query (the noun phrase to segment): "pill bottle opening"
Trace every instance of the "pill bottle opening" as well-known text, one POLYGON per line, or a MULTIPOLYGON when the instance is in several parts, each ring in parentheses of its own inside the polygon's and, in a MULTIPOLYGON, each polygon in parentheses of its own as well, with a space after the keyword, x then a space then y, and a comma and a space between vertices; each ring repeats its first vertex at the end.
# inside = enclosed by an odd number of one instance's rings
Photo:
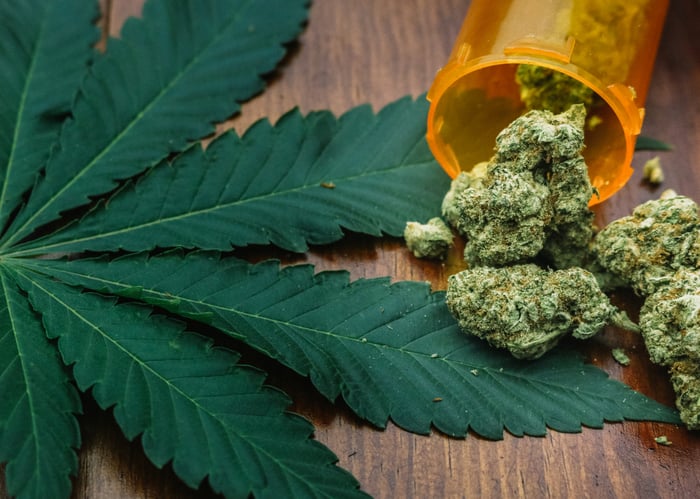
POLYGON ((431 103, 428 118, 427 140, 435 157, 450 177, 454 178, 463 170, 467 171, 480 162, 489 160, 493 156, 496 136, 515 119, 527 111, 520 98, 520 91, 514 76, 519 64, 533 64, 559 71, 585 84, 597 95, 596 103, 590 108, 585 131, 585 147, 582 152, 588 168, 590 181, 598 193, 591 198, 591 205, 601 202, 614 194, 625 184, 632 174, 631 163, 635 141, 641 127, 642 112, 634 103, 634 90, 627 88, 603 87, 593 77, 582 72, 577 68, 525 58, 514 58, 505 63, 502 58, 493 61, 472 61, 469 67, 443 68, 440 81, 449 83, 441 87, 437 82, 427 96, 431 103))

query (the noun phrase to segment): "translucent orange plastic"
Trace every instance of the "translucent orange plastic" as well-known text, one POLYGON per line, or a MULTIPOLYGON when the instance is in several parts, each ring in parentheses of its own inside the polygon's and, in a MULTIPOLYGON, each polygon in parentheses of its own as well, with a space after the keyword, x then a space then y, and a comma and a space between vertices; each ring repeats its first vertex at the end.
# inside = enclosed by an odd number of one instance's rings
POLYGON ((605 200, 621 188, 632 175, 631 163, 635 142, 642 125, 645 101, 669 0, 473 0, 448 62, 438 73, 428 94, 431 104, 428 119, 427 140, 437 160, 451 177, 492 156, 496 135, 524 111, 514 76, 518 64, 532 64, 556 70, 580 81, 593 90, 603 101, 595 112, 601 123, 586 133, 584 154, 592 183, 600 195, 592 199, 591 204, 605 200))

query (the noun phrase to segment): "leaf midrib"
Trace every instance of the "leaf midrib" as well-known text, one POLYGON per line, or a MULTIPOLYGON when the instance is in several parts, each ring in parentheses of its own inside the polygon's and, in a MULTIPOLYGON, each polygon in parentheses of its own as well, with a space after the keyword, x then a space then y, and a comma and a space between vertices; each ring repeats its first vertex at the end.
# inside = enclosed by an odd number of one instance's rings
POLYGON ((128 134, 155 105, 173 88, 189 70, 200 61, 205 53, 220 40, 229 29, 239 21, 241 12, 250 4, 251 0, 247 0, 237 11, 230 16, 230 20, 224 23, 216 36, 212 38, 192 60, 186 64, 164 88, 154 96, 148 104, 134 116, 130 122, 100 152, 67 183, 58 191, 49 197, 44 204, 31 215, 26 221, 22 223, 6 241, 0 247, 9 247, 16 240, 26 235, 27 227, 31 230, 39 227, 31 227, 32 222, 45 211, 70 188, 81 179, 106 155, 117 145, 124 136, 128 134))
MULTIPOLYGON (((308 189, 320 189, 318 182, 314 182, 282 191, 278 191, 252 197, 242 200, 238 200, 209 207, 154 220, 120 229, 51 244, 36 246, 41 240, 31 241, 26 244, 26 249, 21 249, 22 245, 18 246, 16 251, 9 252, 7 257, 19 257, 46 254, 59 250, 63 247, 100 239, 118 236, 150 227, 169 223, 180 222, 189 218, 201 216, 221 210, 252 203, 261 202, 267 199, 281 197, 303 192, 308 189)), ((344 187, 337 182, 352 182, 358 179, 366 179, 387 174, 398 170, 423 166, 433 162, 431 159, 421 162, 403 164, 373 172, 369 176, 366 172, 340 179, 333 179, 336 183, 336 190, 344 187)), ((52 234, 45 237, 49 240, 56 234, 52 234)))
POLYGON ((16 125, 13 132, 12 144, 3 181, 2 189, 0 193, 0 227, 5 224, 5 218, 6 212, 5 208, 7 195, 8 184, 15 162, 14 158, 18 148, 18 140, 23 123, 21 119, 24 113, 35 69, 39 51, 45 34, 48 15, 48 10, 52 7, 46 6, 44 10, 44 15, 42 19, 37 39, 32 51, 30 66, 26 76, 15 121, 16 125))
MULTIPOLYGON (((486 370, 493 370, 492 368, 468 364, 441 356, 436 359, 430 354, 395 347, 388 345, 367 340, 363 341, 366 335, 356 338, 339 335, 332 332, 293 323, 239 310, 194 299, 146 288, 140 286, 143 293, 160 299, 164 302, 171 301, 173 297, 191 304, 194 308, 198 305, 202 307, 235 314, 242 317, 255 319, 259 321, 277 325, 284 325, 299 330, 332 338, 341 341, 350 341, 387 350, 395 350, 408 355, 452 362, 474 368, 486 370)), ((134 288, 121 282, 92 276, 87 276, 91 280, 102 283, 107 287, 128 288, 134 288)), ((64 269, 58 269, 61 273, 79 278, 85 278, 84 274, 64 269)), ((32 264, 31 261, 23 261, 20 265, 33 267, 38 271, 43 273, 41 265, 32 264)), ((239 337, 240 333, 230 332, 239 337)), ((170 310, 177 313, 178 309, 170 310)), ((426 307, 422 305, 421 309, 426 307)))
MULTIPOLYGON (((551 387, 570 392, 570 386, 558 384, 555 380, 550 380, 520 375, 509 370, 476 364, 470 364, 450 357, 451 351, 434 359, 431 354, 400 348, 368 340, 363 342, 363 337, 355 338, 335 334, 331 332, 274 319, 256 314, 248 313, 218 305, 177 295, 176 298, 187 303, 193 304, 193 310, 198 305, 205 308, 232 313, 239 316, 273 324, 279 324, 310 333, 332 338, 341 342, 348 341, 389 351, 397 351, 403 354, 419 359, 438 360, 449 364, 464 366, 470 374, 472 369, 476 369, 487 374, 500 382, 501 377, 510 377, 529 384, 551 387)), ((134 287, 114 280, 88 275, 87 278, 96 282, 103 283, 107 288, 112 287, 130 289, 134 287)), ((175 295, 139 286, 142 292, 166 302, 171 300, 175 295)), ((19 264, 28 267, 32 267, 42 274, 45 272, 40 264, 34 263, 30 260, 21 259, 19 264)), ((87 275, 66 269, 57 269, 60 273, 82 279, 87 275)), ((234 331, 227 332, 238 337, 243 335, 234 331)), ((169 310, 178 314, 178 308, 169 310)), ((118 295, 118 291, 110 291, 118 295)))
MULTIPOLYGON (((196 400, 191 398, 178 387, 151 367, 148 363, 144 362, 99 327, 70 306, 35 280, 19 269, 17 271, 23 274, 24 278, 28 280, 59 304, 64 307, 83 323, 100 334, 105 339, 143 369, 150 373, 168 387, 171 393, 175 393, 191 403, 197 410, 208 415, 229 433, 235 435, 252 447, 261 455, 267 456, 270 461, 276 463, 279 468, 287 470, 287 475, 295 476, 299 482, 311 486, 307 480, 293 469, 286 465, 284 461, 280 461, 263 447, 259 446, 254 439, 249 438, 247 434, 240 432, 220 418, 218 414, 213 413, 203 406, 196 400)), ((285 417, 285 412, 280 410, 279 417, 285 417)), ((213 470, 208 470, 207 476, 213 470)))
MULTIPOLYGON (((32 435, 35 437, 32 440, 35 451, 34 470, 38 470, 42 469, 39 457, 41 453, 39 447, 39 440, 37 437, 39 432, 36 415, 40 412, 36 410, 36 405, 33 392, 28 381, 30 377, 26 369, 25 355, 18 339, 18 335, 14 333, 13 337, 23 375, 23 380, 25 383, 25 391, 27 398, 31 416, 32 435)), ((12 325, 12 330, 16 333, 22 329, 17 327, 17 322, 14 316, 8 293, 8 288, 7 277, 0 267, 0 280, 3 290, 3 295, 6 301, 8 317, 12 325)))

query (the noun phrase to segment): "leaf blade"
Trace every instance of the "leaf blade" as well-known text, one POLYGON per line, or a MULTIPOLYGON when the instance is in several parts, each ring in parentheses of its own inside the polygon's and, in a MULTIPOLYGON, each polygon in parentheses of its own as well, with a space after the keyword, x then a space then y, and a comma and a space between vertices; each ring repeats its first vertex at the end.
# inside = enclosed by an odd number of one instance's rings
POLYGON ((9 246, 27 236, 35 229, 58 218, 61 212, 87 203, 89 198, 114 189, 118 180, 129 178, 156 164, 170 153, 181 150, 191 141, 213 132, 213 122, 221 121, 239 109, 239 102, 262 90, 263 82, 260 75, 271 71, 284 54, 282 44, 291 41, 298 33, 306 17, 306 0, 268 0, 265 8, 249 0, 151 0, 145 4, 143 20, 130 19, 124 26, 121 39, 110 41, 107 53, 96 61, 73 106, 74 120, 62 131, 59 148, 47 166, 45 178, 36 186, 25 208, 11 226, 2 244, 9 246))
POLYGON ((449 179, 435 162, 424 139, 427 101, 402 98, 375 114, 366 106, 357 107, 337 119, 328 112, 319 112, 303 117, 297 112, 290 112, 273 128, 266 122, 258 122, 241 139, 231 133, 218 139, 204 152, 198 147, 190 149, 171 165, 162 164, 139 182, 119 193, 76 225, 42 240, 29 243, 30 253, 122 249, 137 251, 161 247, 187 246, 205 249, 228 250, 233 246, 271 243, 292 251, 305 251, 309 244, 324 244, 341 239, 344 229, 378 236, 382 233, 401 236, 407 219, 426 220, 439 214, 441 201, 449 185, 449 179))
POLYGON ((23 193, 29 189, 48 158, 51 146, 56 139, 63 120, 61 116, 69 111, 71 102, 92 55, 91 45, 96 41, 99 33, 93 22, 98 15, 96 2, 89 4, 82 0, 67 0, 59 3, 52 0, 29 0, 22 2, 0 2, 0 227, 4 227, 12 211, 16 209, 23 193))
POLYGON ((46 497, 69 498, 72 486, 70 476, 77 474, 78 462, 75 450, 80 445, 80 435, 75 414, 81 412, 80 400, 59 359, 55 347, 49 343, 43 328, 12 279, 4 271, 0 273, 0 367, 0 392, 2 396, 0 407, 0 461, 7 462, 6 473, 7 490, 12 497, 39 498, 46 497))
POLYGON ((650 151, 652 150, 669 151, 673 150, 673 146, 670 144, 655 138, 640 135, 637 138, 635 145, 635 151, 650 151))
POLYGON ((392 284, 380 279, 349 282, 345 273, 314 273, 309 265, 280 269, 275 261, 252 265, 236 259, 221 259, 215 254, 195 253, 184 256, 174 252, 151 258, 140 255, 113 260, 35 261, 53 276, 94 289, 118 294, 123 292, 184 315, 206 316, 209 324, 238 338, 310 379, 321 393, 333 402, 341 395, 355 413, 382 428, 389 418, 405 429, 418 433, 428 433, 431 425, 451 436, 464 436, 468 428, 488 438, 500 439, 504 428, 516 435, 543 435, 547 426, 560 431, 580 431, 582 425, 600 428, 605 420, 644 419, 677 422, 677 413, 610 379, 594 366, 584 365, 577 355, 561 350, 535 363, 518 361, 473 337, 460 332, 440 293, 431 293, 426 284, 407 282, 392 284))
POLYGON ((213 348, 210 341, 198 335, 184 331, 184 326, 162 316, 154 316, 151 309, 131 304, 117 304, 115 299, 88 293, 24 272, 23 282, 35 307, 41 311, 49 336, 59 337, 59 346, 66 362, 74 364, 74 376, 82 391, 92 387, 92 394, 103 409, 114 405, 115 418, 129 440, 140 434, 146 455, 159 467, 172 460, 175 473, 191 487, 197 487, 206 475, 214 489, 230 497, 248 497, 251 493, 258 497, 335 497, 336 492, 348 497, 366 497, 352 476, 333 464, 338 460, 329 450, 309 437, 313 430, 309 422, 298 416, 284 412, 289 400, 279 391, 263 386, 264 374, 254 369, 237 365, 238 355, 228 350, 213 348))

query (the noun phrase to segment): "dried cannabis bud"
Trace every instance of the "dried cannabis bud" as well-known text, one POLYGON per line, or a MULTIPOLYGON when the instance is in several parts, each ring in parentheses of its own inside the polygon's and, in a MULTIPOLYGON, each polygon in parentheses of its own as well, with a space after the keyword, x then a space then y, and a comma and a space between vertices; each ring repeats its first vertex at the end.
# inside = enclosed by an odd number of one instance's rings
POLYGON ((671 195, 644 203, 636 208, 631 216, 625 217, 612 222, 598 234, 594 241, 593 249, 601 265, 626 281, 640 295, 650 295, 661 285, 666 284, 675 271, 683 267, 693 269, 700 268, 700 240, 698 233, 700 226, 700 218, 697 204, 685 196, 671 195))
POLYGON ((695 430, 700 430, 700 364, 696 361, 681 361, 674 364, 671 368, 671 381, 676 397, 676 405, 680 412, 680 418, 686 425, 688 429, 695 430))
POLYGON ((640 326, 651 360, 656 363, 670 367, 671 381, 676 397, 676 405, 680 412, 680 417, 689 429, 700 429, 700 271, 682 268, 675 273, 651 295, 646 299, 640 311, 640 326))
POLYGON ((589 110, 594 102, 595 94, 592 90, 582 83, 558 71, 536 65, 520 64, 516 71, 516 82, 519 86, 521 100, 528 110, 547 110, 557 114, 565 111, 575 104, 582 104, 589 110))
POLYGON ((460 233, 466 236, 465 259, 472 265, 500 266, 528 261, 542 252, 557 269, 577 261, 578 255, 585 254, 592 235, 592 213, 587 207, 593 191, 588 178, 587 167, 582 156, 585 110, 582 105, 571 106, 567 112, 555 115, 547 111, 532 111, 518 118, 497 136, 495 156, 474 175, 467 174, 457 178, 443 204, 443 215, 460 233))
POLYGON ((408 248, 417 258, 430 258, 443 259, 447 252, 453 241, 453 235, 450 229, 441 218, 436 217, 431 219, 425 224, 421 224, 417 222, 407 222, 404 233, 404 237, 408 248))
POLYGON ((456 196, 469 187, 479 187, 486 174, 488 162, 481 162, 476 165, 469 171, 462 171, 457 177, 452 180, 450 188, 443 200, 441 209, 444 218, 450 226, 457 228, 459 224, 460 214, 459 206, 456 202, 456 196))
POLYGON ((693 200, 670 191, 657 200, 647 202, 636 208, 632 215, 612 222, 595 238, 594 249, 601 264, 629 283, 637 293, 647 297, 640 311, 640 329, 652 361, 670 368, 671 378, 681 419, 689 429, 700 429, 700 239, 697 234, 700 227, 699 208, 693 200))
POLYGON ((700 365, 700 271, 696 270, 680 269, 667 279, 667 283, 647 298, 640 311, 640 326, 651 360, 658 364, 670 366, 676 362, 690 359, 700 365))
POLYGON ((647 161, 643 166, 642 175, 643 180, 647 181, 649 184, 656 185, 663 183, 664 179, 664 174, 661 165, 660 158, 657 156, 647 161))
POLYGON ((478 267, 466 270, 449 277, 446 298, 447 307, 457 319, 462 330, 486 340, 495 347, 508 349, 517 359, 536 359, 552 348, 565 336, 570 334, 579 339, 585 339, 594 335, 606 325, 612 323, 626 327, 634 327, 622 312, 612 305, 605 294, 601 292, 593 275, 579 267, 549 272, 531 263, 504 268, 478 267))

